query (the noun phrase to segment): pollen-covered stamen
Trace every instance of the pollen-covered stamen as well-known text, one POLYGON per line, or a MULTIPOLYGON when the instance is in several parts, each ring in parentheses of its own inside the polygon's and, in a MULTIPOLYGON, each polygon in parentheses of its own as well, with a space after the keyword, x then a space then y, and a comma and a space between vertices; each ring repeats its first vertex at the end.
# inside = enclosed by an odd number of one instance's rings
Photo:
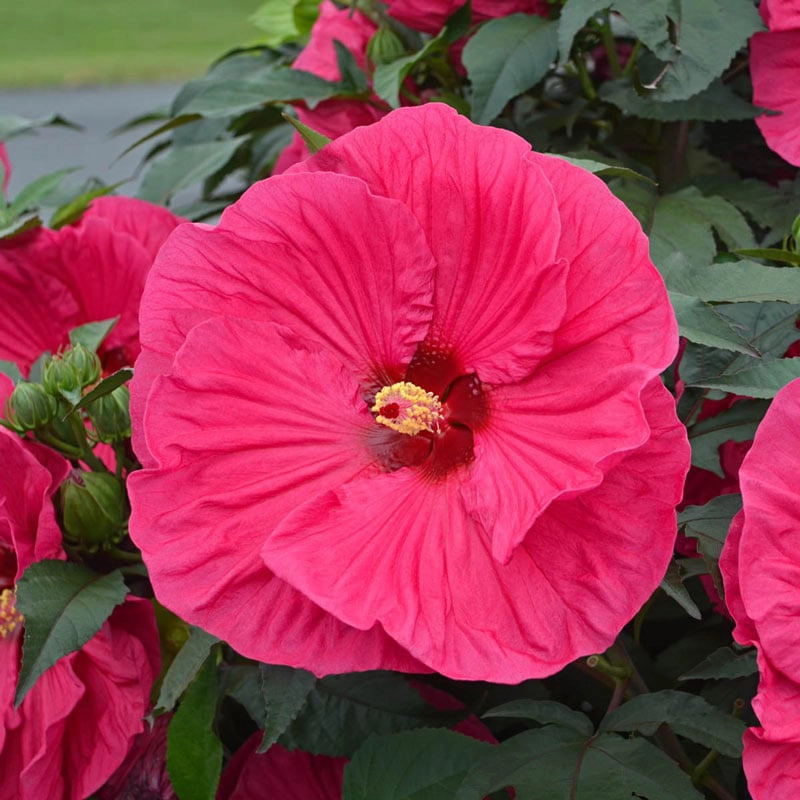
POLYGON ((15 605, 15 594, 13 590, 9 589, 5 589, 0 594, 0 639, 9 637, 18 627, 22 625, 24 620, 22 615, 17 609, 15 605))
POLYGON ((415 435, 425 431, 433 433, 438 432, 443 415, 442 404, 437 396, 410 382, 397 382, 380 390, 376 396, 371 411, 376 414, 376 421, 398 432, 409 435, 415 435))

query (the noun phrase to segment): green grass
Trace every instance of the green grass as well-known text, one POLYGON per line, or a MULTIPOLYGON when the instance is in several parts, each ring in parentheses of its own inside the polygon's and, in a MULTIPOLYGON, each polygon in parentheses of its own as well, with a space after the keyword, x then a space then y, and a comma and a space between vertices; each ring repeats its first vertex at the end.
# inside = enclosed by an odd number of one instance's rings
POLYGON ((252 43, 259 39, 259 31, 247 19, 260 4, 258 0, 9 0, 0 14, 0 84, 2 88, 182 79, 202 74, 211 61, 233 47, 252 43))

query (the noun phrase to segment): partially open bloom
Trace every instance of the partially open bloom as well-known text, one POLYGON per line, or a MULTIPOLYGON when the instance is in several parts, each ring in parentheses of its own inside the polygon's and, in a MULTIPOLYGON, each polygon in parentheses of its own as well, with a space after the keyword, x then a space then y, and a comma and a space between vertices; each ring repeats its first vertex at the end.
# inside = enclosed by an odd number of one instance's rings
POLYGON ((0 242, 0 359, 15 361, 25 373, 44 350, 54 351, 68 343, 68 332, 78 325, 120 316, 119 322, 102 347, 100 354, 108 371, 132 364, 138 354, 138 305, 147 272, 162 242, 181 220, 163 208, 128 197, 104 197, 95 199, 77 224, 54 230, 40 228, 0 242))
POLYGON ((750 791, 755 800, 793 800, 800 795, 800 477, 800 379, 784 387, 777 395, 757 431, 752 448, 744 460, 739 474, 744 508, 733 521, 720 561, 725 587, 727 605, 736 623, 734 636, 740 644, 757 646, 760 676, 759 691, 752 704, 763 727, 749 729, 745 735, 744 765, 750 791))
POLYGON ((227 638, 238 651, 263 661, 301 666, 320 674, 374 668, 433 669, 453 677, 511 682, 553 673, 577 656, 605 649, 662 579, 675 539, 675 511, 688 464, 688 446, 671 398, 657 377, 677 350, 676 324, 662 281, 648 258, 648 244, 636 221, 595 176, 555 158, 536 154, 515 134, 474 125, 442 104, 397 110, 375 125, 357 129, 283 175, 258 183, 224 213, 219 226, 181 225, 163 247, 150 274, 142 305, 142 349, 132 387, 133 443, 146 469, 131 476, 131 535, 142 549, 158 599, 189 621, 227 638))
POLYGON ((43 558, 64 558, 51 496, 70 468, 66 461, 48 449, 22 440, 0 428, 0 580, 0 797, 18 800, 82 800, 97 790, 121 763, 136 733, 140 731, 152 684, 159 669, 158 640, 152 607, 148 601, 132 598, 116 609, 97 634, 78 651, 64 657, 42 675, 15 711, 13 705, 18 673, 24 620, 15 606, 15 582, 30 564, 43 558))
MULTIPOLYGON (((378 27, 359 10, 339 9, 329 0, 324 0, 320 5, 320 14, 312 29, 309 42, 294 62, 293 67, 310 72, 326 80, 339 81, 341 77, 334 41, 338 41, 352 53, 359 67, 365 69, 367 65, 367 45, 378 27)), ((334 139, 361 125, 368 125, 378 120, 387 113, 388 107, 375 96, 371 102, 348 99, 333 99, 320 102, 312 109, 300 104, 297 110, 298 116, 302 122, 325 136, 334 139)), ((279 158, 274 170, 275 175, 282 172, 296 162, 308 157, 309 153, 299 134, 295 134, 293 141, 279 158)))
MULTIPOLYGON (((447 19, 464 3, 460 0, 387 0, 388 11, 391 16, 410 27, 423 32, 436 33, 441 29, 447 19)), ((474 22, 478 22, 510 15, 516 13, 536 14, 546 16, 549 9, 547 0, 472 0, 472 17, 474 22)))
POLYGON ((761 115, 756 121, 769 147, 792 165, 800 166, 800 49, 800 8, 797 3, 784 0, 763 0, 759 8, 762 16, 769 29, 768 33, 757 33, 750 39, 750 63, 753 86, 753 103, 758 106, 780 112, 778 115, 761 115))

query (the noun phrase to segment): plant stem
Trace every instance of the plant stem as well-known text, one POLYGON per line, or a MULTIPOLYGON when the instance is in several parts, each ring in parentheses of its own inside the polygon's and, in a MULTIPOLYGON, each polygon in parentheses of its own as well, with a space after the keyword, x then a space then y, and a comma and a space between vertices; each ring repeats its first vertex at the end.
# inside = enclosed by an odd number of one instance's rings
POLYGON ((584 95, 590 100, 596 99, 597 95, 588 72, 582 54, 578 54, 573 60, 584 95))
POLYGON ((623 74, 616 45, 616 41, 611 30, 609 15, 606 15, 604 22, 600 28, 600 32, 604 47, 606 51, 611 72, 614 78, 620 78, 623 74))

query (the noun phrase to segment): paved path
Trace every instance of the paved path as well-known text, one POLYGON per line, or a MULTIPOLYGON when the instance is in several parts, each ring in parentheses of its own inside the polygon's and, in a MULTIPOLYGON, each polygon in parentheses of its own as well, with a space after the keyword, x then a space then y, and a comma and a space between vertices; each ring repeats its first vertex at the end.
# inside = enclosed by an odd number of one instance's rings
MULTIPOLYGON (((37 133, 15 136, 6 143, 13 169, 10 188, 12 198, 29 180, 61 168, 73 166, 82 167, 71 180, 81 181, 90 176, 96 176, 109 183, 131 178, 147 149, 146 144, 116 161, 121 152, 154 126, 144 127, 111 138, 110 132, 132 118, 160 107, 167 107, 181 84, 171 84, 104 86, 34 90, 0 90, 0 115, 11 114, 36 119, 58 113, 87 129, 82 132, 62 127, 42 128, 37 133)), ((135 179, 117 189, 120 193, 133 194, 139 182, 135 179)))

